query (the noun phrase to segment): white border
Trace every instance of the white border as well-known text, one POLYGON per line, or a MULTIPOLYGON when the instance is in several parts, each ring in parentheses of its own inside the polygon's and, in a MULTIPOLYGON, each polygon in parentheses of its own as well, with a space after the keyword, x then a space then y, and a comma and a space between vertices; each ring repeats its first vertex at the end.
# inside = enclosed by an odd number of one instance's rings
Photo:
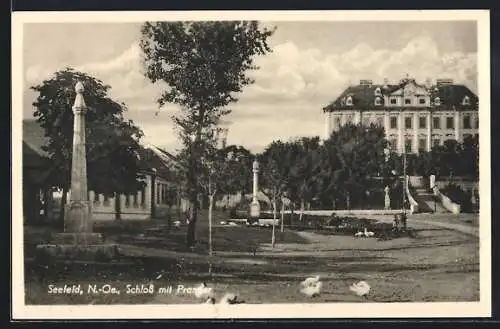
POLYGON ((166 319, 239 318, 324 318, 437 317, 491 317, 491 209, 490 126, 490 79, 489 10, 455 10, 373 11, 266 11, 142 12, 13 12, 12 17, 12 150, 12 242, 12 318, 17 320, 28 319, 130 319, 162 318, 166 319), (93 306, 25 306, 24 299, 23 226, 21 181, 22 177, 22 149, 23 67, 23 24, 31 22, 61 23, 96 22, 141 22, 147 20, 231 20, 235 19, 269 21, 428 21, 474 20, 478 22, 478 86, 480 127, 480 205, 480 302, 412 303, 355 303, 283 304, 242 305, 227 307, 220 305, 141 305, 93 306))

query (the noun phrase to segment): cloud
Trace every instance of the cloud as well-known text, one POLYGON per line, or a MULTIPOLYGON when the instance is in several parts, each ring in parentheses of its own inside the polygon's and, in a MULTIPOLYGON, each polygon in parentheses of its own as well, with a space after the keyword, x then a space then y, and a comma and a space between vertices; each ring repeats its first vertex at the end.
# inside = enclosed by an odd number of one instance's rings
MULTIPOLYGON (((259 144, 263 147, 276 138, 286 139, 291 136, 310 135, 321 135, 323 131, 323 118, 321 109, 339 95, 349 83, 355 84, 360 79, 371 79, 376 83, 382 83, 385 77, 394 82, 408 74, 422 82, 429 78, 452 78, 457 83, 464 84, 476 92, 477 88, 477 57, 475 53, 452 52, 448 53, 440 52, 435 39, 425 36, 420 36, 412 39, 399 49, 385 49, 364 43, 360 43, 344 52, 330 52, 324 48, 300 48, 292 40, 275 45, 273 53, 256 58, 255 62, 261 69, 248 73, 256 80, 255 84, 246 87, 242 95, 237 95, 241 101, 230 106, 233 112, 227 119, 232 122, 228 137, 230 143, 240 144, 257 149, 259 144)), ((153 85, 142 75, 141 52, 137 43, 132 43, 129 48, 114 58, 102 62, 78 63, 74 67, 97 77, 112 86, 111 96, 128 104, 131 111, 128 116, 141 126, 149 140, 156 141, 158 145, 176 145, 176 136, 169 116, 178 111, 178 107, 170 106, 159 116, 154 116, 157 107, 156 101, 164 86, 160 84, 153 85)), ((28 68, 25 73, 26 82, 40 81, 44 79, 58 68, 44 66, 40 64, 28 68)))

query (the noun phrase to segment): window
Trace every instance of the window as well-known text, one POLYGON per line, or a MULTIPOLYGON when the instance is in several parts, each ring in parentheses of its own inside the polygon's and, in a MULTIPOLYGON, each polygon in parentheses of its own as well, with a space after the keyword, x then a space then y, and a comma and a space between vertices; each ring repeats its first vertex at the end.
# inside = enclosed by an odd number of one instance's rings
POLYGON ((374 93, 376 94, 374 95, 381 95, 381 92, 380 87, 378 87, 376 88, 374 93))
POLYGON ((426 127, 426 118, 424 117, 419 117, 419 128, 421 129, 425 129, 426 127))
POLYGON ((397 141, 396 139, 392 139, 388 142, 390 142, 391 149, 394 151, 397 151, 397 141))
POLYGON ((440 145, 440 140, 441 139, 437 138, 433 140, 433 146, 435 147, 440 145))
POLYGON ((406 152, 411 152, 412 150, 412 143, 411 139, 406 139, 405 142, 405 148, 406 152))
POLYGON ((382 101, 380 97, 376 97, 375 100, 375 105, 382 105, 382 101))
POLYGON ((346 105, 350 105, 349 106, 353 104, 353 102, 352 97, 348 96, 350 97, 347 97, 346 101, 346 105))
POLYGON ((419 104, 423 105, 423 104, 427 103, 426 102, 425 98, 420 98, 419 100, 419 104))
POLYGON ((341 125, 341 119, 337 117, 335 120, 336 127, 340 127, 341 125))
POLYGON ((405 103, 406 105, 410 105, 411 103, 411 99, 407 98, 406 100, 405 98, 405 103))
POLYGON ((411 129, 412 127, 412 118, 410 117, 406 117, 405 120, 405 128, 407 129, 411 129))
POLYGON ((378 117, 376 121, 378 126, 382 127, 383 125, 383 119, 382 117, 378 117))
POLYGON ((475 128, 478 129, 479 127, 479 118, 476 118, 475 121, 475 128))
POLYGON ((471 129, 472 127, 471 123, 471 119, 470 116, 466 115, 468 116, 464 116, 463 121, 463 128, 466 129, 471 129))
POLYGON ((397 117, 394 117, 394 116, 390 118, 390 128, 393 129, 397 129, 397 117))
POLYGON ((434 101, 434 104, 438 106, 441 104, 440 99, 439 97, 436 97, 434 101))
POLYGON ((394 99, 390 99, 390 104, 394 104, 393 105, 397 104, 397 99, 393 98, 394 99))
POLYGON ((433 129, 440 129, 441 127, 440 118, 438 117, 434 117, 433 120, 433 129))
POLYGON ((454 122, 453 117, 447 117, 446 120, 446 128, 449 129, 454 129, 454 122))
POLYGON ((465 96, 462 102, 462 105, 470 105, 470 98, 467 96, 465 96))
POLYGON ((419 145, 418 143, 419 152, 424 151, 426 148, 426 139, 419 139, 419 145))
POLYGON ((368 117, 364 117, 363 120, 363 125, 366 126, 370 126, 371 122, 370 118, 368 117))

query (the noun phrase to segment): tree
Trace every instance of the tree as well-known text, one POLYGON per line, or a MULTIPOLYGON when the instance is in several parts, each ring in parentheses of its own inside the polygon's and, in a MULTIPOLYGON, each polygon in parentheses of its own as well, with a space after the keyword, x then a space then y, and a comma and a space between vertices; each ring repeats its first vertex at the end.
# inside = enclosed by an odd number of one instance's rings
POLYGON ((320 182, 322 192, 341 199, 344 201, 347 208, 351 208, 352 204, 360 203, 367 198, 366 189, 373 177, 382 176, 386 165, 384 151, 386 144, 383 128, 374 125, 366 126, 360 125, 348 124, 341 127, 339 131, 334 132, 321 148, 320 153, 321 170, 320 174, 320 182))
POLYGON ((75 88, 76 81, 81 81, 85 85, 84 96, 88 110, 85 118, 86 122, 86 144, 88 183, 89 189, 111 196, 115 193, 124 193, 135 192, 144 186, 139 173, 139 141, 143 134, 141 130, 130 120, 126 121, 123 116, 126 106, 111 99, 108 94, 111 87, 99 80, 84 73, 76 71, 70 68, 55 72, 54 76, 31 88, 40 94, 32 105, 35 107, 34 116, 48 138, 48 145, 44 148, 48 153, 54 165, 48 178, 51 185, 63 189, 63 208, 66 201, 66 193, 70 187, 73 132, 73 119, 72 106, 76 95, 75 88))
POLYGON ((290 176, 288 181, 287 190, 287 196, 294 201, 300 201, 300 221, 302 221, 305 203, 310 203, 315 194, 315 191, 318 184, 319 157, 320 141, 319 137, 303 137, 292 143, 294 151, 293 151, 290 176))
POLYGON ((253 61, 255 55, 263 55, 271 51, 266 40, 273 34, 272 30, 260 28, 258 22, 253 21, 249 22, 245 21, 189 22, 146 22, 141 29, 142 38, 140 43, 144 56, 145 76, 153 83, 161 80, 168 86, 158 100, 160 107, 168 103, 175 103, 181 107, 182 113, 173 117, 174 123, 183 131, 179 134, 195 136, 189 142, 193 144, 189 149, 192 153, 188 164, 190 169, 186 177, 186 181, 190 203, 192 204, 186 242, 189 247, 195 243, 195 227, 197 218, 198 200, 197 168, 199 160, 198 154, 203 146, 203 130, 217 125, 221 117, 231 112, 225 106, 237 101, 235 94, 241 92, 243 88, 254 81, 247 76, 247 71, 257 69, 253 61))
POLYGON ((243 204, 246 192, 251 190, 252 180, 252 166, 254 155, 247 149, 242 146, 230 145, 225 148, 226 162, 225 170, 229 173, 226 178, 227 182, 228 193, 235 193, 239 192, 241 197, 240 199, 243 204))

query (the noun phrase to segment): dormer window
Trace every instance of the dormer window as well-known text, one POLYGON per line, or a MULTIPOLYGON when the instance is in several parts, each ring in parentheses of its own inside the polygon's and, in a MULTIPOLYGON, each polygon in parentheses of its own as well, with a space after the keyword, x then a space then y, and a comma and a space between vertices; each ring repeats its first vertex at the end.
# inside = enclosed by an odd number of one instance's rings
POLYGON ((375 105, 379 106, 382 105, 382 101, 381 97, 376 97, 375 100, 375 105))
POLYGON ((346 105, 351 106, 353 105, 353 101, 351 96, 349 96, 346 98, 346 102, 345 100, 346 105))
POLYGON ((467 96, 466 96, 463 98, 462 105, 470 105, 470 98, 467 96))
POLYGON ((438 106, 441 104, 440 98, 438 97, 437 96, 434 100, 434 104, 438 106))
POLYGON ((374 93, 376 96, 380 96, 381 95, 381 91, 380 87, 377 87, 374 92, 374 93))

